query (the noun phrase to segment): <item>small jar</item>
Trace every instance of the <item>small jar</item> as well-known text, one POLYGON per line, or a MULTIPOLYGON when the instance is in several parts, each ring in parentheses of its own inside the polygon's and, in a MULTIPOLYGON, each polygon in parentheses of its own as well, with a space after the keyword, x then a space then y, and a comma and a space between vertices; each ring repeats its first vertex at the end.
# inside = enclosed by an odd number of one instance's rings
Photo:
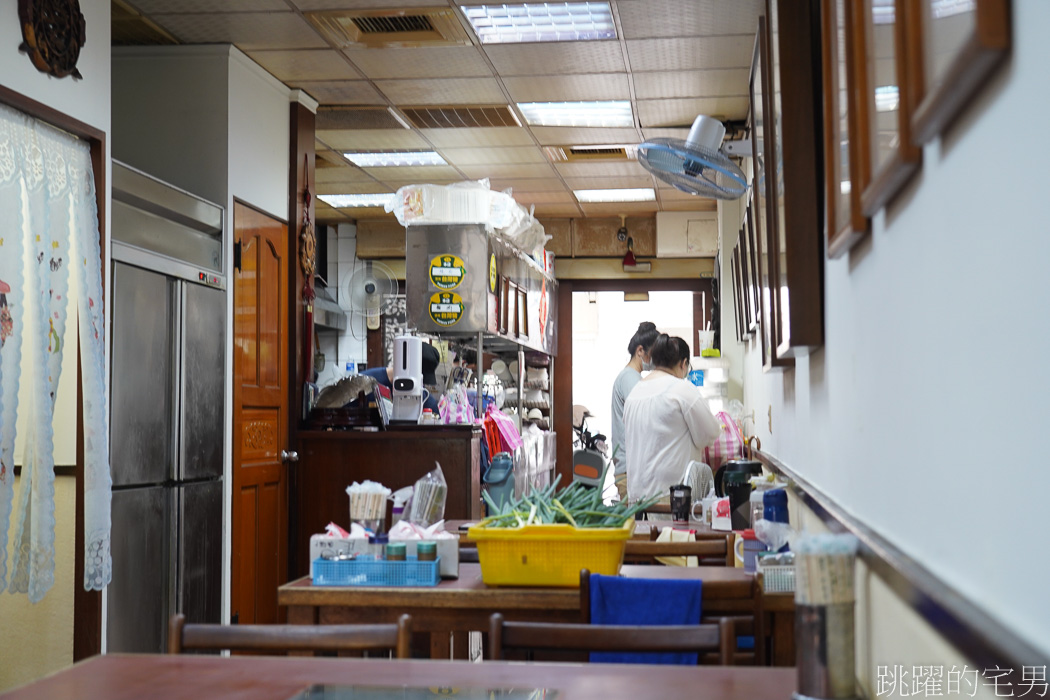
POLYGON ((385 550, 388 543, 388 536, 385 534, 377 534, 369 538, 371 554, 375 560, 379 561, 384 559, 385 550))
POLYGON ((436 548, 436 543, 432 541, 422 541, 417 544, 417 561, 435 561, 437 557, 436 548))
POLYGON ((406 546, 404 542, 394 542, 386 544, 386 561, 406 561, 406 546))

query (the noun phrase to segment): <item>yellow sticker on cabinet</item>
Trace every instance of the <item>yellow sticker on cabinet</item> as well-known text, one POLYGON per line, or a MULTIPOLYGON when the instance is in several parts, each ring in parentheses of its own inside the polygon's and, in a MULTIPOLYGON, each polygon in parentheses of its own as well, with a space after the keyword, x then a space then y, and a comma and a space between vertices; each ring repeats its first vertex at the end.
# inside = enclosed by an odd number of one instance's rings
POLYGON ((464 304, 461 296, 453 292, 437 292, 430 297, 429 312, 431 320, 440 326, 449 327, 458 323, 464 312, 464 304))
POLYGON ((464 261, 457 256, 449 254, 436 256, 430 263, 429 276, 432 283, 435 287, 444 290, 456 289, 462 282, 466 273, 464 261))
POLYGON ((495 293, 497 281, 497 272, 496 257, 494 254, 490 254, 489 271, 489 285, 491 293, 495 293))

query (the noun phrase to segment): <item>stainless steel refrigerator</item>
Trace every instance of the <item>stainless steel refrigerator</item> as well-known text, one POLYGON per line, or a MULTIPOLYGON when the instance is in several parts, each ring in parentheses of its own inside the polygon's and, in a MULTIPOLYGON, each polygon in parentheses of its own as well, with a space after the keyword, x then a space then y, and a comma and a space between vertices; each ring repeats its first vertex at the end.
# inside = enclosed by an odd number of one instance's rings
POLYGON ((168 619, 177 611, 192 621, 220 622, 222 601, 223 483, 226 310, 225 280, 222 274, 222 209, 114 163, 111 372, 111 460, 113 481, 112 524, 113 578, 107 593, 107 652, 164 652, 168 619))

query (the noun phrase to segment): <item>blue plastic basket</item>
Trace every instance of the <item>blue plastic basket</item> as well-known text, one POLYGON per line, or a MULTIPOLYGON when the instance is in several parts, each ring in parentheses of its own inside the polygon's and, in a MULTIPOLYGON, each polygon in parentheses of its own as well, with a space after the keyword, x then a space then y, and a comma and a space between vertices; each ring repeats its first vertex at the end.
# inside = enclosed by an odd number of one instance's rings
POLYGON ((313 563, 313 585, 325 586, 436 586, 439 581, 439 557, 432 561, 418 561, 415 556, 408 556, 405 561, 376 560, 361 554, 357 559, 343 561, 318 558, 313 563))

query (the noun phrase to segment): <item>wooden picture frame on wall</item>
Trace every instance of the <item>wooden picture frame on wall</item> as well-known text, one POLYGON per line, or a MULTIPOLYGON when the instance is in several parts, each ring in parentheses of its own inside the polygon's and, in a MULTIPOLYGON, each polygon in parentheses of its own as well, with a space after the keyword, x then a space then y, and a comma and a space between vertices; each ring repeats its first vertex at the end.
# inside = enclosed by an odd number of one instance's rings
POLYGON ((747 245, 746 228, 742 225, 738 233, 737 247, 739 262, 739 277, 738 292, 740 296, 741 316, 741 339, 746 340, 752 335, 752 322, 753 308, 750 297, 751 291, 750 287, 747 283, 748 278, 747 259, 747 245))
POLYGON ((759 295, 760 291, 757 273, 757 261, 754 213, 754 197, 749 197, 745 218, 745 237, 747 241, 747 260, 744 283, 749 289, 748 295, 752 305, 752 313, 751 324, 749 328, 749 334, 753 336, 756 332, 760 332, 759 311, 759 295))
POLYGON ((769 231, 771 227, 770 196, 771 178, 767 166, 772 160, 767 130, 769 54, 766 17, 760 16, 753 53, 749 86, 753 164, 753 195, 756 253, 757 297, 760 342, 763 371, 781 371, 794 365, 794 359, 778 357, 775 352, 776 306, 773 302, 772 258, 770 254, 769 231))
POLYGON ((921 70, 924 92, 911 117, 915 144, 925 144, 943 132, 971 100, 974 94, 1011 50, 1011 15, 1010 0, 975 0, 969 3, 947 3, 937 0, 908 0, 907 23, 910 28, 908 43, 921 57, 921 70))
POLYGON ((862 209, 865 216, 873 216, 897 194, 921 166, 922 149, 913 142, 910 118, 922 89, 922 81, 920 57, 909 45, 906 28, 906 0, 861 0, 852 3, 849 12, 859 13, 860 17, 852 17, 852 42, 856 57, 864 59, 860 70, 855 73, 862 128, 862 136, 857 142, 869 149, 863 166, 869 169, 862 176, 865 183, 861 197, 862 209))
POLYGON ((734 303, 734 315, 736 323, 736 337, 739 342, 745 341, 745 323, 744 318, 742 274, 740 261, 741 259, 739 246, 733 248, 731 259, 731 273, 733 289, 734 303))
POLYGON ((860 128, 863 117, 858 108, 859 99, 854 72, 860 62, 853 54, 854 43, 851 36, 852 20, 856 10, 855 3, 848 0, 822 0, 822 46, 824 61, 822 78, 824 134, 825 223, 826 251, 829 258, 839 258, 870 232, 870 220, 862 214, 861 196, 865 183, 862 173, 869 172, 870 151, 867 142, 867 128, 860 128))
POLYGON ((770 204, 769 227, 771 286, 776 313, 773 318, 774 355, 779 358, 790 358, 807 354, 823 344, 823 243, 821 169, 821 109, 820 12, 818 0, 767 0, 767 17, 769 57, 766 141, 770 204))

